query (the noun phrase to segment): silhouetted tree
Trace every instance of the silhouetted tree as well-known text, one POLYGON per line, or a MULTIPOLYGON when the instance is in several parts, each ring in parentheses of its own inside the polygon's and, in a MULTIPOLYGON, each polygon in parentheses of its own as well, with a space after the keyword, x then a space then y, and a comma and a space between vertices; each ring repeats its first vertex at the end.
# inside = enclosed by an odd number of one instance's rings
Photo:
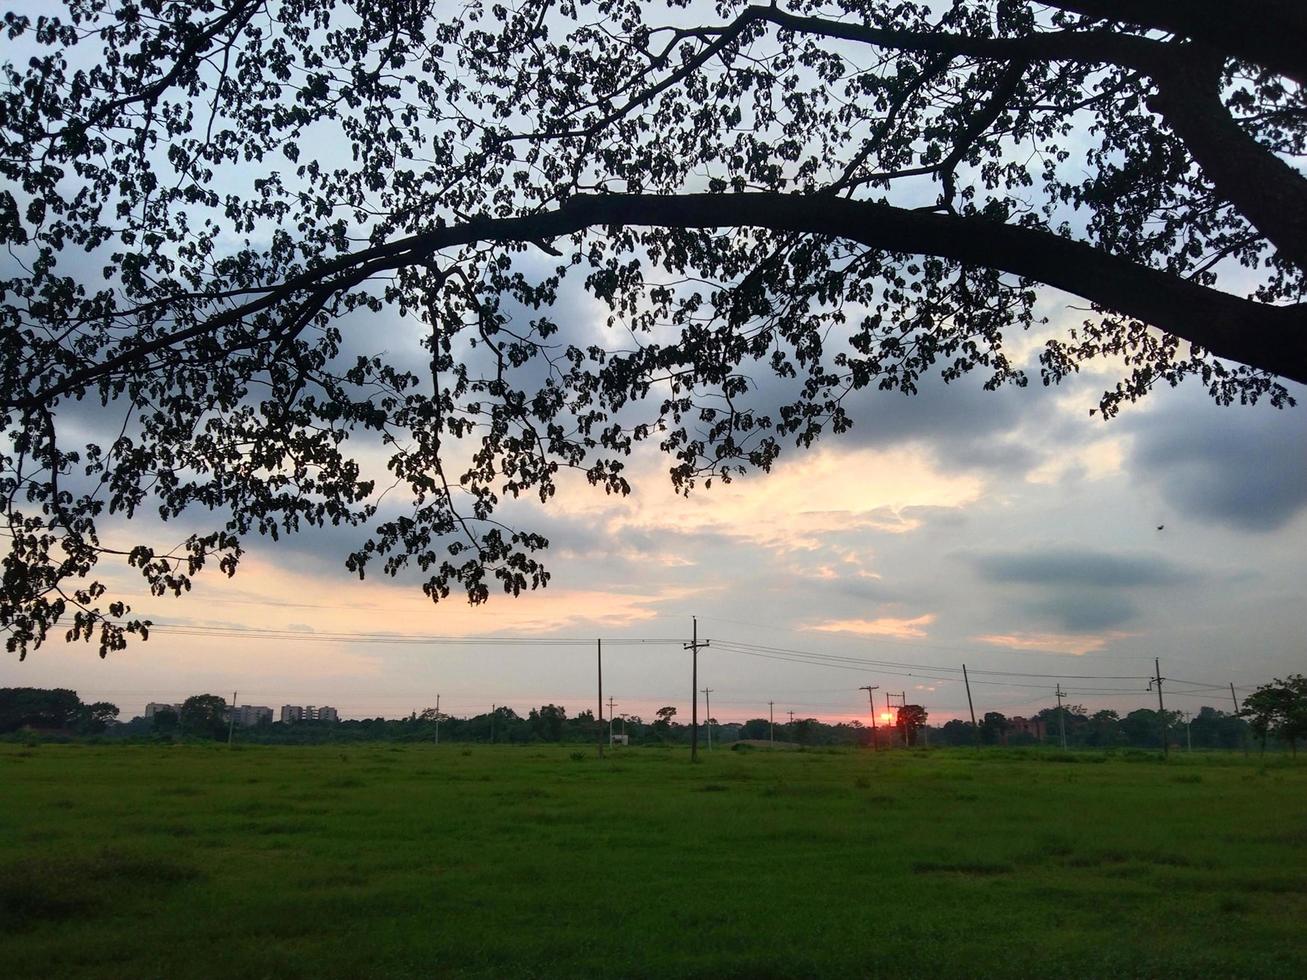
MULTIPOLYGON (((1161 725, 1158 712, 1153 709, 1137 709, 1128 713, 1120 722, 1121 729, 1128 744, 1139 747, 1160 747, 1160 731, 1161 725)), ((1166 714, 1166 725, 1168 732, 1174 721, 1171 713, 1166 714)))
POLYGON ((1244 719, 1210 706, 1202 706, 1192 720, 1191 729, 1194 745, 1205 748, 1237 748, 1241 746, 1248 726, 1244 719))
POLYGON ((1010 727, 1010 723, 1004 714, 997 712, 986 712, 980 724, 980 730, 981 740, 987 744, 994 744, 1004 739, 1010 727))
POLYGON ((115 720, 119 714, 119 707, 107 702, 97 702, 82 705, 78 711, 77 726, 78 732, 82 734, 98 734, 104 732, 110 722, 115 720))
POLYGON ((152 731, 157 734, 170 735, 176 732, 179 727, 179 714, 171 709, 160 709, 155 712, 152 718, 152 731))
POLYGON ((224 737, 229 729, 226 716, 227 706, 223 698, 210 694, 190 696, 183 702, 179 717, 179 728, 184 735, 214 738, 224 737))
POLYGON ((747 720, 741 728, 741 738, 749 740, 759 740, 768 739, 770 732, 770 725, 768 719, 761 718, 747 720))
POLYGON ((1296 165, 1306 139, 1307 5, 1276 0, 1229 3, 973 0, 925 4, 822 0, 721 3, 699 18, 635 0, 442 4, 337 0, 159 0, 148 5, 70 0, 7 16, 0 152, 0 239, 10 259, 0 280, 0 496, 8 529, 0 609, 8 649, 24 655, 59 625, 109 651, 147 628, 96 576, 102 558, 124 558, 157 595, 182 592, 205 566, 234 574, 248 534, 287 534, 305 525, 368 524, 371 532, 346 563, 359 574, 420 568, 433 601, 460 589, 473 601, 546 585, 541 534, 506 528, 494 515, 503 497, 554 494, 558 471, 577 467, 612 493, 629 490, 621 459, 649 438, 672 454, 676 487, 770 466, 783 447, 849 428, 845 397, 856 388, 915 391, 928 376, 978 372, 987 387, 1028 382, 1005 343, 1037 321, 1037 284, 1081 296, 1093 310, 1043 345, 1035 371, 1052 384, 1099 357, 1125 368, 1100 410, 1192 376, 1219 401, 1292 400, 1276 376, 1307 382, 1307 179, 1296 165), (103 545, 100 520, 145 509, 171 519, 190 511, 217 515, 176 548, 103 545), (611 339, 565 335, 550 306, 576 280, 612 313, 611 339), (390 448, 390 468, 414 503, 400 515, 378 514, 373 479, 353 458, 369 437, 390 448), (421 321, 422 354, 383 357, 368 335, 380 314, 421 321), (778 405, 757 395, 756 373, 792 384, 778 405), (82 437, 97 412, 114 420, 104 437, 82 437))
POLYGON ((0 688, 0 732, 12 732, 24 727, 66 729, 75 727, 83 706, 75 691, 67 689, 47 689, 24 687, 0 688))
POLYGON ((670 733, 672 720, 677 713, 677 709, 672 706, 664 706, 655 712, 655 720, 653 727, 661 737, 666 738, 670 733))
POLYGON ((808 745, 813 743, 818 723, 816 719, 810 718, 801 718, 796 720, 790 725, 790 738, 802 745, 808 745))
POLYGON ((900 733, 905 745, 915 745, 918 731, 926 724, 928 713, 924 707, 914 704, 907 704, 898 709, 896 719, 896 726, 900 733))
POLYGON ((542 740, 556 742, 562 740, 563 728, 567 717, 565 709, 552 704, 548 704, 530 712, 528 719, 534 737, 542 740))
POLYGON ((1039 710, 1038 716, 1044 723, 1045 739, 1050 740, 1060 740, 1061 724, 1065 725, 1068 744, 1073 744, 1079 741, 1083 733, 1089 727, 1089 719, 1085 708, 1081 705, 1064 705, 1059 708, 1055 706, 1039 710))
POLYGON ((975 735, 969 722, 958 719, 952 719, 944 724, 940 729, 940 741, 946 745, 957 746, 974 744, 975 735))
POLYGON ((1116 711, 1109 709, 1104 709, 1096 712, 1089 718, 1089 722, 1085 732, 1085 744, 1097 747, 1110 747, 1121 743, 1124 739, 1121 727, 1120 717, 1116 711))
POLYGON ((1277 679, 1261 686, 1251 694, 1245 697, 1240 715, 1248 719, 1250 726, 1259 739, 1261 750, 1265 751, 1267 737, 1269 733, 1286 741, 1296 756, 1296 741, 1307 736, 1307 676, 1296 674, 1283 680, 1277 679))

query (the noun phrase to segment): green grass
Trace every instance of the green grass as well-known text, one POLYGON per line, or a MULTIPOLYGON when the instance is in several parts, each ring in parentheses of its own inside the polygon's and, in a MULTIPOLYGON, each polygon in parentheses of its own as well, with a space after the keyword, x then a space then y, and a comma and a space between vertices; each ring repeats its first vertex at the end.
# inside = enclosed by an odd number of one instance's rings
POLYGON ((1017 752, 714 752, 694 767, 682 750, 628 749, 601 761, 572 747, 391 747, 243 748, 0 744, 0 956, 5 977, 168 977, 699 976, 1307 976, 1307 767, 1226 755, 1173 759, 1017 752))

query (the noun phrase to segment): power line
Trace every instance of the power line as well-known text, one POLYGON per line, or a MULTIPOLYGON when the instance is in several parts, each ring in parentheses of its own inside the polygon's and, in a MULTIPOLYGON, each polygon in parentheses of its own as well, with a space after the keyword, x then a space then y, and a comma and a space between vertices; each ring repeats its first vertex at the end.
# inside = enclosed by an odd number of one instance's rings
MULTIPOLYGON (((900 644, 917 649, 929 649, 954 654, 971 654, 976 652, 978 648, 936 643, 915 639, 906 639, 890 636, 877 636, 876 641, 880 643, 900 644)), ((757 621, 746 621, 717 616, 705 616, 704 619, 714 621, 796 635, 811 632, 808 630, 798 630, 772 623, 757 621)), ((1052 652, 1020 650, 1004 648, 1001 655, 1021 657, 1026 656, 1044 659, 1051 657, 1070 657, 1078 660, 1087 655, 1063 654, 1052 652)), ((1152 659, 1150 655, 1111 654, 1096 652, 1091 655, 1098 659, 1143 660, 1152 659)))
MULTIPOLYGON (((885 669, 878 662, 848 658, 827 659, 821 655, 811 655, 800 653, 766 653, 742 648, 732 641, 717 641, 717 647, 728 652, 771 660, 866 673, 868 668, 875 668, 878 673, 920 679, 954 682, 962 682, 962 677, 950 677, 918 671, 904 672, 885 669), (854 664, 838 662, 842 660, 852 660, 854 664)), ((971 680, 971 683, 1007 688, 1046 689, 1046 684, 1029 684, 1006 681, 971 680)), ((1138 693, 1138 689, 1108 689, 1106 693, 1138 693)), ((943 670, 952 668, 929 668, 933 670, 943 670)), ((1077 693, 1092 693, 1087 691, 1077 693)), ((1037 677, 1042 675, 1028 675, 1037 677)))
MULTIPOLYGON (((960 675, 962 669, 953 667, 858 657, 785 647, 779 647, 733 640, 719 640, 720 645, 735 648, 739 653, 748 650, 777 654, 786 654, 866 666, 926 670, 941 672, 945 671, 960 675)), ((1117 675, 1046 673, 973 669, 969 672, 974 675, 1056 679, 1129 680, 1148 680, 1150 675, 1117 675)), ((939 679, 960 679, 959 676, 939 679)))
MULTIPOLYGON (((303 642, 348 642, 413 645, 476 646, 587 647, 595 641, 593 637, 526 636, 516 635, 461 635, 339 631, 313 632, 263 627, 169 623, 154 623, 151 631, 169 635, 204 636, 236 636, 261 639, 303 642)), ((875 668, 890 673, 895 668, 908 672, 894 675, 944 681, 961 681, 961 669, 947 666, 853 656, 733 640, 717 640, 719 647, 738 653, 833 667, 844 665, 849 669, 875 668)), ((1151 680, 1151 675, 1075 674, 998 670, 971 668, 971 676, 1066 680, 1151 680)), ((620 637, 604 639, 611 646, 685 645, 682 639, 664 637, 620 637)), ((1192 685, 1197 690, 1224 690, 1227 685, 1175 677, 1174 682, 1192 685)), ((1008 682, 973 680, 975 684, 1035 688, 1043 685, 1024 685, 1008 682)), ((1127 690, 1106 689, 1101 693, 1133 693, 1127 690)), ((704 617, 729 622, 739 622, 718 617, 704 617)), ((1085 690, 1076 693, 1100 693, 1085 690)))
MULTIPOLYGON (((502 636, 498 635, 468 636, 382 632, 373 633, 355 632, 307 632, 283 629, 233 626, 211 626, 180 624, 156 623, 150 627, 151 631, 167 635, 190 635, 237 636, 273 640, 293 640, 297 642, 351 642, 444 645, 564 646, 587 647, 594 643, 595 638, 502 636)), ((607 639, 610 644, 628 646, 681 644, 683 640, 672 638, 627 638, 607 639)))

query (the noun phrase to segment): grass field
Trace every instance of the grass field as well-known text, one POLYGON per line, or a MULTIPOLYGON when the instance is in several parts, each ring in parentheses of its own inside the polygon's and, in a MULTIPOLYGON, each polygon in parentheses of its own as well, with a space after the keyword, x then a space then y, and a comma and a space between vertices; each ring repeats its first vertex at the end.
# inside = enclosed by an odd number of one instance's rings
POLYGON ((1019 752, 716 752, 692 768, 684 751, 630 748, 599 762, 592 749, 431 746, 248 748, 0 744, 0 972, 7 977, 143 977, 712 976, 1307 976, 1307 766, 1228 755, 1172 760, 1019 752))

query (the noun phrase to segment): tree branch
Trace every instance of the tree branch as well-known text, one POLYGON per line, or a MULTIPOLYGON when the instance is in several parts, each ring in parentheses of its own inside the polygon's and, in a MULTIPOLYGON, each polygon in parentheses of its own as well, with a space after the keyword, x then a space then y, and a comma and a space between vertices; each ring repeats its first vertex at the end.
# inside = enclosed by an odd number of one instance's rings
POLYGON ((1188 37, 1212 46, 1228 55, 1251 61, 1307 86, 1307 5, 1300 0, 1111 0, 1038 0, 1042 4, 1091 17, 1144 26, 1188 37))
POLYGON ((939 166, 943 187, 941 202, 949 211, 954 211, 955 185, 955 171, 976 142, 1010 106, 1014 95, 1028 66, 1025 61, 1010 64, 1000 78, 986 103, 968 123, 952 150, 939 166))
POLYGON ((736 194, 632 195, 576 195, 556 210, 513 218, 475 219, 462 225, 443 227, 338 258, 287 283, 265 297, 178 332, 126 349, 100 365, 89 365, 53 387, 6 402, 33 408, 92 384, 116 370, 134 366, 153 353, 232 324, 275 303, 308 288, 349 288, 361 281, 361 276, 428 261, 440 250, 483 242, 506 243, 554 239, 590 228, 633 226, 693 229, 747 227, 832 236, 890 252, 925 254, 995 269, 1053 286, 1203 347, 1210 353, 1307 384, 1307 304, 1276 306, 1244 299, 1107 253, 1097 247, 1040 230, 1001 223, 986 218, 924 212, 821 194, 742 193, 736 194))
POLYGON ((1149 107, 1158 112, 1180 138, 1221 196, 1231 203, 1274 245, 1280 255, 1307 272, 1307 178, 1252 137, 1237 122, 1222 101, 1220 88, 1223 57, 1216 50, 1176 44, 1176 56, 1151 72, 1159 90, 1149 99, 1149 107))
POLYGON ((1072 61, 1090 63, 1111 63, 1143 70, 1163 55, 1167 46, 1160 41, 1106 30, 1085 31, 1069 30, 1038 32, 1018 37, 987 38, 944 32, 879 28, 816 17, 795 15, 775 7, 749 6, 740 19, 750 16, 796 32, 858 42, 906 51, 1008 61, 1072 61))
MULTIPOLYGON (((1223 104, 1219 87, 1222 45, 1213 49, 1202 43, 1177 44, 1106 30, 1071 30, 1040 32, 1013 38, 975 38, 944 32, 893 30, 794 15, 776 8, 751 6, 737 20, 754 17, 799 32, 922 53, 1008 60, 1017 63, 1042 60, 1113 64, 1138 71, 1154 80, 1160 91, 1151 105, 1180 136, 1222 197, 1237 207, 1271 241, 1285 258, 1307 271, 1307 179, 1249 135, 1237 123, 1223 104)), ((1307 13, 1278 0, 1257 0, 1259 7, 1274 8, 1291 28, 1298 23, 1307 34, 1307 13)), ((1124 7, 1120 0, 1084 0, 1084 7, 1124 7)), ((1160 0, 1146 0, 1139 6, 1152 9, 1161 7, 1160 0)), ((1223 19, 1233 21, 1237 14, 1228 10, 1223 19)), ((1210 7, 1216 0, 1201 0, 1200 7, 1210 7)))
POLYGON ((85 119, 74 119, 57 134, 45 134, 66 137, 69 132, 84 132, 109 120, 118 112, 134 104, 143 103, 151 106, 180 78, 194 67, 213 41, 231 27, 230 35, 233 40, 251 19, 263 0, 235 0, 225 13, 197 31, 181 48, 171 68, 165 73, 132 95, 125 95, 96 107, 85 119))

